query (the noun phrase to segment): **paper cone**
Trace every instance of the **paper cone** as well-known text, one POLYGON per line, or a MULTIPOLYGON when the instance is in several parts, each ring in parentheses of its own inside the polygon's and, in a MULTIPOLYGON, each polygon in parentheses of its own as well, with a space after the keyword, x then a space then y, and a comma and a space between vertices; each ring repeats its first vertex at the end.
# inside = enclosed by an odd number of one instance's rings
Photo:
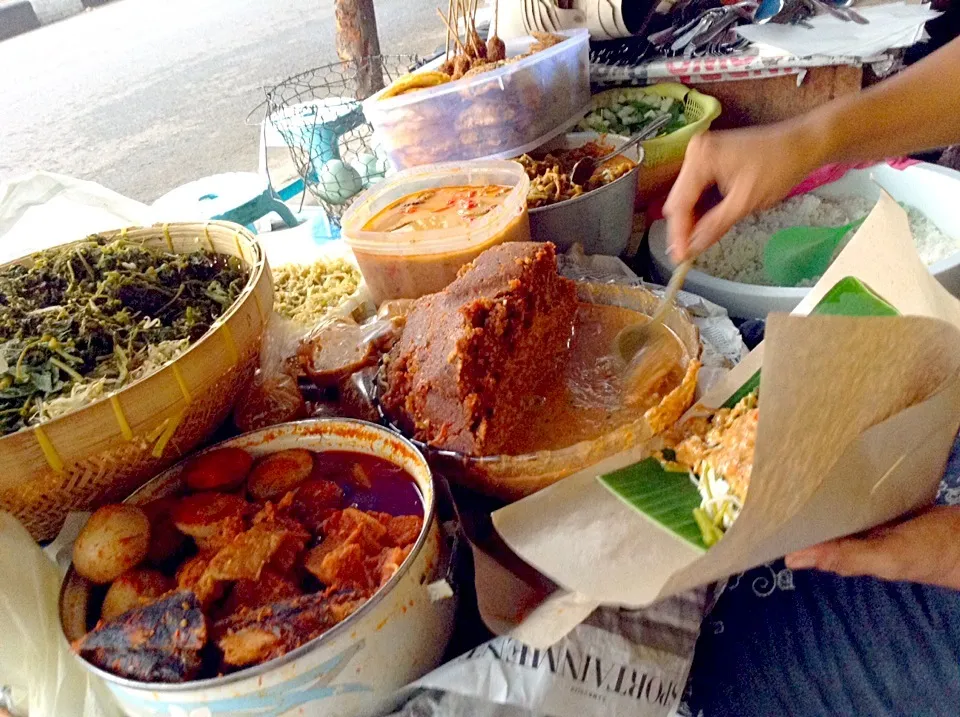
POLYGON ((492 515, 497 532, 517 555, 581 601, 638 607, 745 570, 797 549, 879 525, 932 501, 960 421, 960 304, 935 281, 918 257, 903 210, 885 194, 859 231, 793 316, 775 315, 769 318, 766 343, 753 352, 702 400, 707 407, 719 407, 762 366, 760 420, 751 486, 740 517, 719 543, 705 553, 619 501, 596 480, 600 474, 629 465, 650 454, 652 446, 639 446, 492 515), (804 316, 844 277, 857 277, 905 315, 882 318, 804 316))

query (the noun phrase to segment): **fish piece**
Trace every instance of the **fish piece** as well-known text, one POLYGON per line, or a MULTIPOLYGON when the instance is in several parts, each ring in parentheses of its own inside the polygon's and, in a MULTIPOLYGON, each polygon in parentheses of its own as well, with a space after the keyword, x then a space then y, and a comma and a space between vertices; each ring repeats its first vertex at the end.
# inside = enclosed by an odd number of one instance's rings
POLYGON ((282 656, 319 636, 355 612, 365 602, 365 597, 353 590, 331 593, 313 594, 279 602, 254 610, 248 610, 215 623, 213 627, 214 638, 223 655, 224 669, 238 668, 261 663, 282 656))
POLYGON ((97 648, 82 655, 86 660, 103 669, 118 676, 143 682, 166 683, 177 683, 189 681, 196 677, 202 665, 199 654, 193 652, 178 654, 157 650, 133 650, 97 648))
POLYGON ((163 682, 177 682, 191 679, 200 668, 200 652, 208 640, 208 626, 198 598, 190 591, 180 591, 149 605, 131 610, 110 621, 103 622, 73 645, 74 650, 81 656, 97 666, 120 676, 142 681, 163 682))

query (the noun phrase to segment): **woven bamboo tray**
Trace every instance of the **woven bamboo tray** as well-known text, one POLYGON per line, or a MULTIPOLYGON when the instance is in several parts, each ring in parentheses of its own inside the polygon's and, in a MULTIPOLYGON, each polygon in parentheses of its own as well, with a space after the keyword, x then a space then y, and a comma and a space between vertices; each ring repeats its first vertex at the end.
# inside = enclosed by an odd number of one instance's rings
MULTIPOLYGON (((206 439, 228 416, 237 393, 255 368, 262 332, 273 306, 272 279, 263 250, 245 228, 226 222, 168 224, 100 233, 107 237, 123 237, 149 247, 181 253, 205 249, 241 258, 251 274, 238 299, 202 338, 177 359, 109 397, 51 421, 0 438, 0 510, 7 510, 17 517, 37 540, 53 539, 70 511, 92 509, 106 502, 118 502, 206 439)), ((29 263, 30 256, 11 263, 29 263)))

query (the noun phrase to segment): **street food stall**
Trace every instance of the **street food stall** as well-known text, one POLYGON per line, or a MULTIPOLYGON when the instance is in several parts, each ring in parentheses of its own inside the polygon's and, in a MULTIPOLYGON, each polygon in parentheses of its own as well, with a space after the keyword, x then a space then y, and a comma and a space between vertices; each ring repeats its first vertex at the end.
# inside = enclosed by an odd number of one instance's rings
MULTIPOLYGON (((282 83, 268 97, 266 123, 287 142, 304 191, 328 233, 318 240, 314 223, 267 233, 226 221, 181 221, 87 183, 41 174, 10 184, 0 203, 0 350, 0 563, 31 577, 5 587, 0 618, 0 704, 15 715, 339 715, 436 714, 665 715, 685 709, 685 686, 703 622, 717 596, 751 570, 769 570, 771 591, 791 589, 792 574, 774 561, 788 552, 879 525, 932 501, 960 425, 960 173, 913 160, 823 169, 781 204, 743 220, 695 262, 679 294, 663 290, 681 270, 669 257, 657 197, 674 181, 691 138, 711 127, 741 124, 749 111, 735 99, 736 74, 796 78, 815 66, 794 56, 651 61, 638 70, 612 64, 611 46, 542 6, 522 20, 501 13, 482 37, 475 3, 452 0, 440 17, 448 32, 445 50, 428 63, 365 55, 298 76, 296 96, 282 83), (781 232, 799 226, 836 230, 827 251, 789 274, 775 252, 781 232), (737 328, 744 320, 766 320, 766 340, 759 347, 737 328)), ((710 9, 649 31, 656 47, 746 47, 776 40, 752 31, 763 2, 710 9)), ((808 9, 777 27, 819 21, 808 9)), ((340 2, 341 25, 359 22, 340 2)))

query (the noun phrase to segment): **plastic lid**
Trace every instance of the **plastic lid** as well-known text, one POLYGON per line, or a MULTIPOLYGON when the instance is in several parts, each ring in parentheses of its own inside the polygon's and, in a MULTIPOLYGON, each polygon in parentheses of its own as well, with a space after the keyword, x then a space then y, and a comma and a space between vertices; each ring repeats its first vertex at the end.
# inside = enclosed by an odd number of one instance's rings
POLYGON ((410 256, 451 252, 483 245, 502 232, 525 211, 530 182, 522 166, 514 161, 486 160, 480 161, 443 163, 409 169, 394 175, 368 190, 355 201, 342 218, 342 236, 352 248, 373 254, 410 256), (426 231, 394 232, 367 231, 363 228, 383 210, 403 198, 420 191, 447 186, 484 186, 489 185, 509 186, 513 189, 505 196, 502 205, 468 226, 426 231))

